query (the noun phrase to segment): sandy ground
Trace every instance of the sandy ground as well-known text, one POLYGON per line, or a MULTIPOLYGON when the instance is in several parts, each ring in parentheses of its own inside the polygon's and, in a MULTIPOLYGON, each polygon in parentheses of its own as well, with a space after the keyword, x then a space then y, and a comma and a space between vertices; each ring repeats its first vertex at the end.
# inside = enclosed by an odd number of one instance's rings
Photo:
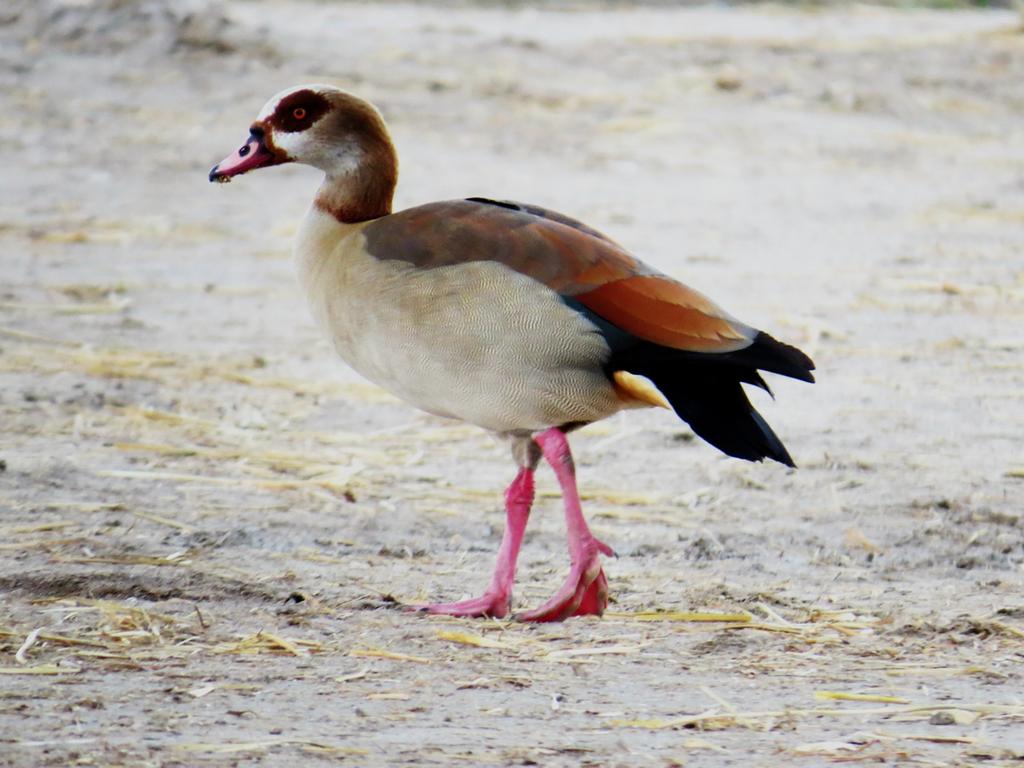
MULTIPOLYGON (((908 765, 1019 765, 1024 753, 1024 367, 1024 121, 1024 36, 1010 13, 738 9, 505 10, 456 7, 240 2, 162 13, 153 2, 104 13, 51 0, 0 12, 0 514, 0 765, 274 765, 815 766, 837 761, 908 765), (606 565, 614 599, 608 617, 541 626, 408 615, 395 603, 469 596, 483 588, 502 529, 501 491, 514 470, 504 448, 476 430, 418 414, 348 372, 316 333, 293 283, 288 244, 318 180, 311 169, 282 167, 221 187, 206 183, 207 168, 239 144, 259 106, 278 89, 303 81, 333 81, 377 102, 392 126, 403 164, 398 206, 473 194, 533 201, 585 219, 750 322, 811 352, 819 366, 819 384, 773 380, 778 401, 757 401, 802 468, 750 465, 718 455, 665 412, 627 413, 574 437, 592 525, 621 555, 606 565)), ((536 606, 558 585, 568 565, 554 478, 540 473, 541 496, 525 545, 517 603, 536 606)))

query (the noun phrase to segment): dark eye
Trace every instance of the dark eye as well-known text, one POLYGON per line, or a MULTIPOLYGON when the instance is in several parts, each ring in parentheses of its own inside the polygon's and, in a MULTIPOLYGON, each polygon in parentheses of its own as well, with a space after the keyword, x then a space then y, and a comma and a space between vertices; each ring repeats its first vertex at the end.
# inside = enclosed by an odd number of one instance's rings
POLYGON ((300 107, 293 109, 293 116, 296 120, 300 120, 304 119, 307 113, 305 108, 300 107))

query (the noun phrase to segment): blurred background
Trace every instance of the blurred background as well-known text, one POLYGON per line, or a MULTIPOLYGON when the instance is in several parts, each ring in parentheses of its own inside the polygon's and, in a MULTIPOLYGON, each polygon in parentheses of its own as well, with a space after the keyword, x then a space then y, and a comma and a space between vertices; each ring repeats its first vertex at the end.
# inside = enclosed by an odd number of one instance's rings
MULTIPOLYGON (((0 667, 32 662, 68 684, 57 693, 28 677, 12 676, 21 709, 0 709, 9 734, 48 721, 57 733, 51 745, 14 745, 23 765, 68 761, 72 731, 105 759, 163 760, 176 745, 249 739, 257 762, 327 737, 383 755, 417 740, 415 759, 578 764, 581 744, 597 765, 669 764, 693 751, 720 765, 745 754, 947 761, 1016 760, 1024 749, 1018 726, 1024 573, 1024 366, 1024 26, 1019 10, 1001 3, 360 3, 295 0, 8 0, 0 14, 0 590, 0 667), (207 183, 208 169, 241 143, 261 106, 273 93, 302 82, 331 82, 377 104, 392 130, 402 169, 395 207, 479 195, 541 204, 583 220, 750 323, 808 351, 819 365, 817 385, 772 380, 778 400, 753 396, 802 468, 798 472, 724 459, 664 412, 628 413, 586 429, 574 441, 594 529, 622 555, 607 568, 617 611, 744 611, 773 630, 700 634, 611 617, 540 638, 531 627, 502 630, 509 647, 466 661, 425 621, 382 609, 397 600, 457 599, 481 588, 503 528, 499 492, 510 477, 506 449, 476 430, 416 413, 348 372, 315 330, 291 274, 290 241, 318 183, 316 170, 286 165, 221 186, 207 183), (934 713, 900 731, 883 715, 864 715, 883 739, 853 738, 849 720, 732 720, 700 740, 649 723, 700 711, 791 710, 840 685, 921 704, 943 699, 978 715, 954 721, 958 740, 913 740, 934 713), (585 642, 629 649, 604 666, 540 665, 536 641, 567 651, 585 642), (218 678, 244 688, 165 702, 166 664, 179 664, 184 692, 218 678), (52 697, 73 696, 74 684, 91 685, 103 707, 47 714, 52 697), (149 742, 103 733, 113 717, 149 731, 149 742), (412 655, 429 663, 351 659, 354 648, 412 655), (260 682, 231 650, 255 654, 278 678, 260 682), (34 628, 102 648, 36 640, 15 659, 34 628), (260 631, 311 644, 276 647, 260 631), (281 730, 274 711, 304 712, 281 730), (870 659, 907 667, 897 678, 870 659)), ((562 579, 563 539, 554 482, 546 476, 524 555, 520 604, 534 604, 562 579)))

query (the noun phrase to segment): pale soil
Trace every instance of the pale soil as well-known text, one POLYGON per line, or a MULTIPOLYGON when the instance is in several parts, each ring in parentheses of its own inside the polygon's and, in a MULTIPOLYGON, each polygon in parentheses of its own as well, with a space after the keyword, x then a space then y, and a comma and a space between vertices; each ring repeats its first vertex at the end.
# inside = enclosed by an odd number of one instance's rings
MULTIPOLYGON (((520 11, 263 1, 231 3, 180 26, 169 16, 48 20, 54 1, 0 16, 0 270, 0 765, 594 765, 823 765, 835 760, 907 765, 1019 765, 1024 753, 1024 388, 1024 254, 1024 38, 1012 13, 752 9, 520 11), (501 532, 501 490, 514 471, 504 448, 474 429, 422 416, 364 383, 337 362, 310 322, 292 279, 288 242, 318 180, 309 168, 273 168, 223 188, 206 183, 207 169, 237 145, 264 100, 283 87, 307 80, 339 83, 377 102, 392 126, 404 165, 398 206, 477 194, 536 202, 584 219, 756 325, 811 352, 820 368, 816 386, 774 379, 777 401, 756 400, 800 464, 798 472, 723 458, 665 412, 627 413, 574 436, 588 511, 597 532, 621 554, 606 567, 618 615, 540 626, 423 617, 394 610, 394 602, 467 597, 484 586, 501 532), (738 613, 750 621, 698 623, 686 611, 738 613), (638 611, 676 611, 675 620, 638 621, 638 611), (822 692, 869 695, 866 702, 822 698, 822 692)), ((541 498, 524 549, 518 605, 537 605, 556 587, 567 566, 554 479, 540 473, 541 498)))

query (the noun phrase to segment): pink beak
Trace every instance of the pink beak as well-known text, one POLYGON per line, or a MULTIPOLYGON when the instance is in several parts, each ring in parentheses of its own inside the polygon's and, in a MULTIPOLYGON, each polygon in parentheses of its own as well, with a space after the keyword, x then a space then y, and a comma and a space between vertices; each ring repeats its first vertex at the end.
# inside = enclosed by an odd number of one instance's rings
POLYGON ((209 181, 214 182, 228 182, 233 177, 257 168, 280 163, 285 161, 280 158, 266 146, 263 131, 258 129, 254 129, 245 144, 212 168, 209 174, 209 181))

